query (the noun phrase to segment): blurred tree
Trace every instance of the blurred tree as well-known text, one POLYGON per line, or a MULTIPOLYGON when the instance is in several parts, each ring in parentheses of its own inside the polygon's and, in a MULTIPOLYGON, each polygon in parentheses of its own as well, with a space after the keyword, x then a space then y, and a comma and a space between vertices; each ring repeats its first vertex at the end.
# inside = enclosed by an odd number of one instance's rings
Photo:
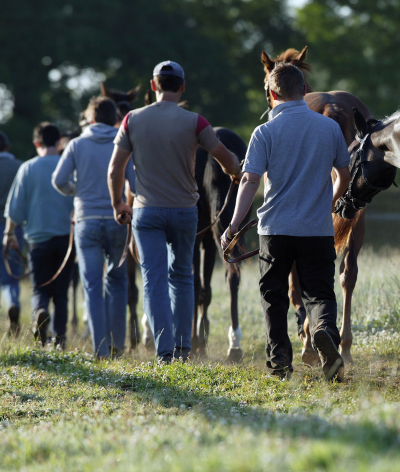
POLYGON ((266 107, 262 86, 263 74, 259 59, 261 49, 266 48, 269 53, 277 53, 287 47, 304 43, 292 29, 285 2, 278 0, 133 0, 67 0, 63 2, 21 0, 17 2, 9 2, 0 19, 0 81, 14 97, 15 103, 12 117, 2 127, 9 135, 14 145, 13 150, 21 158, 26 158, 33 150, 30 142, 32 129, 37 122, 45 119, 55 121, 63 128, 73 127, 79 113, 86 105, 89 96, 98 93, 100 81, 106 79, 109 87, 127 90, 140 83, 146 88, 155 64, 163 60, 171 59, 181 63, 187 75, 187 98, 191 110, 203 113, 212 124, 237 128, 244 125, 251 128, 258 124, 259 113, 266 107))
POLYGON ((297 12, 297 25, 304 34, 309 48, 309 58, 314 70, 314 81, 310 80, 315 90, 324 90, 341 89, 355 94, 368 106, 371 112, 377 117, 393 113, 400 104, 400 70, 398 66, 400 59, 400 0, 312 0, 297 12))

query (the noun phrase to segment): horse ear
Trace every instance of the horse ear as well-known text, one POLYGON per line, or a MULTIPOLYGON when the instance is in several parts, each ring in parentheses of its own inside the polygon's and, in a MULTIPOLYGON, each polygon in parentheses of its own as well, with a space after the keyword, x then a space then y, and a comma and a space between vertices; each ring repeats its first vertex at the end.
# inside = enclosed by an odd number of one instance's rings
POLYGON ((264 71, 266 72, 270 72, 274 69, 275 63, 274 61, 269 58, 269 56, 264 52, 266 51, 262 51, 261 57, 261 61, 264 65, 264 71))
POLYGON ((308 50, 308 46, 305 46, 301 52, 299 54, 296 59, 299 61, 303 62, 306 59, 308 50))
POLYGON ((137 96, 138 95, 141 88, 141 85, 138 85, 138 86, 131 90, 127 92, 127 101, 131 102, 135 100, 136 100, 137 96))
POLYGON ((365 119, 361 113, 359 112, 357 108, 353 107, 352 109, 353 111, 355 126, 358 135, 362 138, 366 135, 367 129, 367 123, 365 119))
POLYGON ((146 106, 150 105, 152 103, 152 99, 151 90, 147 90, 147 92, 146 92, 144 101, 146 106))
POLYGON ((111 97, 111 94, 105 86, 104 82, 101 82, 100 84, 101 94, 102 96, 107 97, 111 97))

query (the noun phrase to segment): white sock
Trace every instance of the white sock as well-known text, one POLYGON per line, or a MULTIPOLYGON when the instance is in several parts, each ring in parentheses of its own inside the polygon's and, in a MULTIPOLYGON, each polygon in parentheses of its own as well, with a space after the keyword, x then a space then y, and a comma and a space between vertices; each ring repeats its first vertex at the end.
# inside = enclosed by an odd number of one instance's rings
POLYGON ((141 323, 143 331, 142 339, 144 344, 146 344, 151 340, 153 336, 150 328, 146 314, 144 314, 141 320, 141 323))
POLYGON ((229 348, 232 349, 240 349, 240 342, 242 338, 242 332, 240 328, 240 326, 237 326, 239 327, 235 330, 234 331, 232 327, 229 328, 228 340, 229 338, 229 348))

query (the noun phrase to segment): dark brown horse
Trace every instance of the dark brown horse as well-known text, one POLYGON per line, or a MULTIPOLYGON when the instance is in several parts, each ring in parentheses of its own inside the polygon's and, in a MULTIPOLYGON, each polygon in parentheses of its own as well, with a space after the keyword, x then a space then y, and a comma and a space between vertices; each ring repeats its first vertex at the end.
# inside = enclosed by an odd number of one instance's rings
MULTIPOLYGON (((356 284, 358 271, 357 258, 363 244, 365 229, 365 211, 361 210, 353 220, 342 219, 336 215, 333 216, 335 231, 335 242, 336 252, 344 254, 340 267, 340 280, 343 292, 343 319, 340 333, 341 337, 340 350, 345 363, 353 362, 350 351, 352 342, 351 323, 351 299, 356 284)), ((355 132, 352 108, 356 107, 365 120, 370 118, 370 113, 366 106, 354 95, 342 91, 322 92, 313 92, 307 83, 307 92, 305 99, 310 109, 338 121, 348 146, 355 140, 355 132)), ((263 51, 261 57, 265 73, 265 83, 267 83, 270 74, 278 62, 291 62, 302 70, 307 72, 311 70, 310 65, 304 62, 307 54, 307 46, 300 52, 294 49, 289 49, 274 59, 272 59, 263 51)), ((299 318, 304 319, 305 310, 302 300, 296 271, 294 265, 289 282, 289 296, 299 318)), ((303 362, 312 365, 319 360, 312 348, 308 328, 308 321, 305 320, 305 334, 301 336, 304 344, 303 353, 303 362)), ((268 89, 267 90, 267 98, 269 102, 273 102, 268 89)), ((333 180, 336 175, 333 171, 333 180)))
MULTIPOLYGON (((128 304, 130 312, 130 327, 129 331, 130 335, 130 345, 131 349, 135 349, 140 340, 140 331, 137 316, 137 306, 139 293, 136 283, 136 264, 130 250, 127 256, 128 291, 128 304)), ((127 92, 118 91, 106 88, 103 82, 101 85, 101 94, 110 98, 116 103, 118 114, 118 126, 126 114, 133 109, 132 104, 137 98, 140 90, 140 85, 127 92)), ((133 197, 129 189, 126 189, 126 193, 127 203, 132 206, 133 204, 133 197)))

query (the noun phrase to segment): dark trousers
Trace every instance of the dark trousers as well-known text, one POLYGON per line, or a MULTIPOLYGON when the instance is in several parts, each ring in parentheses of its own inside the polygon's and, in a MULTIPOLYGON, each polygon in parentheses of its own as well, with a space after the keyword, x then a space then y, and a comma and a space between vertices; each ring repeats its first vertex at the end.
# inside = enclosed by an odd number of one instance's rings
POLYGON ((274 373, 278 373, 286 370, 293 371, 292 362, 293 356, 291 343, 288 335, 287 320, 287 313, 289 308, 288 285, 288 279, 292 266, 295 261, 299 279, 303 302, 306 308, 312 340, 316 330, 327 330, 335 344, 339 347, 340 337, 336 324, 337 312, 336 298, 334 291, 335 260, 334 237, 300 237, 277 235, 271 236, 260 236, 260 252, 259 256, 260 272, 260 286, 261 300, 266 322, 266 345, 267 369, 274 373))
POLYGON ((66 332, 66 327, 68 316, 68 290, 72 275, 75 256, 75 249, 74 247, 65 267, 55 281, 48 285, 41 287, 39 286, 51 279, 60 267, 63 261, 67 251, 69 242, 69 235, 64 236, 56 236, 44 242, 30 245, 29 252, 29 266, 31 273, 31 281, 33 290, 32 301, 32 309, 34 314, 40 309, 48 310, 50 300, 52 299, 54 307, 54 314, 52 318, 54 334, 58 337, 64 337, 66 332))

